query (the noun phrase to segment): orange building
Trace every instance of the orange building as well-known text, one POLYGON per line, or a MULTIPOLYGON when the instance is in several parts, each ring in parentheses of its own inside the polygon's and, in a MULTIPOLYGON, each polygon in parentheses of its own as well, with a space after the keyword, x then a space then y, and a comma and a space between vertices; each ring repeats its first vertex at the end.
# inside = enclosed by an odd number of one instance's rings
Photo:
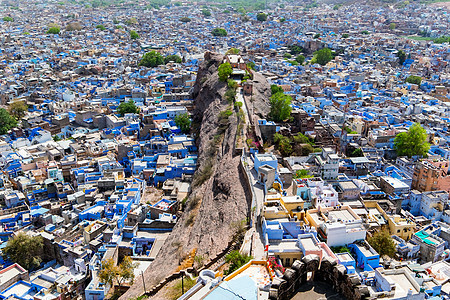
POLYGON ((447 171, 449 166, 449 161, 445 160, 431 160, 423 160, 417 163, 415 167, 413 176, 412 181, 412 188, 422 192, 428 191, 432 191, 441 190, 450 191, 450 176, 447 175, 447 171))

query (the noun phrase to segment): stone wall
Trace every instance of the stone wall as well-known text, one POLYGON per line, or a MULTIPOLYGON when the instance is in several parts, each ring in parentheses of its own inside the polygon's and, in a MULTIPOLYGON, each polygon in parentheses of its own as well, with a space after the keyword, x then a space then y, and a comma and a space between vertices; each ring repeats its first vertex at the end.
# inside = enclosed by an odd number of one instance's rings
POLYGON ((329 284, 334 290, 342 295, 347 299, 352 300, 369 298, 369 291, 366 286, 362 286, 359 277, 355 275, 348 275, 346 269, 343 265, 339 265, 333 260, 326 258, 323 259, 319 268, 319 258, 316 254, 303 257, 302 261, 296 260, 290 269, 286 269, 285 273, 282 279, 275 278, 270 290, 269 299, 278 300, 290 299, 295 295, 297 290, 308 281, 308 274, 313 277, 310 280, 325 282, 329 284))

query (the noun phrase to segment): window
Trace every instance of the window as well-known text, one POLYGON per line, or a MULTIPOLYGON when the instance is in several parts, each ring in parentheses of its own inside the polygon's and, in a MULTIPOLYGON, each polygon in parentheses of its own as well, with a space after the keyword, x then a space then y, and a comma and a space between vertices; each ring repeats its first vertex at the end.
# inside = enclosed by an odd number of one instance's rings
POLYGON ((290 266, 290 258, 286 258, 285 261, 285 266, 288 267, 290 266))
POLYGON ((399 230, 398 228, 397 233, 400 233, 400 229, 399 230))

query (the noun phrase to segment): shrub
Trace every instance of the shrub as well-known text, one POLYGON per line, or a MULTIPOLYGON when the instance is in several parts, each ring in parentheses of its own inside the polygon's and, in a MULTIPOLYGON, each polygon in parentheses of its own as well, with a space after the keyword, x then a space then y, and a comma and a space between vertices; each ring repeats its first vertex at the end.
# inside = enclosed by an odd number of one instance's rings
POLYGON ((221 64, 218 69, 218 74, 220 81, 227 82, 227 81, 233 70, 231 64, 227 62, 222 64, 221 64))
POLYGON ((49 34, 59 34, 60 32, 60 28, 55 26, 54 27, 50 27, 47 31, 46 33, 49 34))
POLYGON ((213 36, 223 37, 227 36, 227 31, 225 29, 221 28, 217 28, 213 29, 211 33, 212 33, 213 36))
POLYGON ((136 31, 132 30, 130 32, 130 38, 133 40, 139 39, 139 35, 136 31))
POLYGON ((261 22, 263 22, 267 20, 267 14, 263 13, 258 13, 257 16, 257 20, 261 22))

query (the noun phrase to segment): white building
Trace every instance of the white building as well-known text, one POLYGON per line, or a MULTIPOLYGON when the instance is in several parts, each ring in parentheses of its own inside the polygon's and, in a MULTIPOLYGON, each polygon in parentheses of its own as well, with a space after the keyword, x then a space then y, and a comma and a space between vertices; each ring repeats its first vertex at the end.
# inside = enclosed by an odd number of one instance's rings
POLYGON ((339 166, 339 156, 335 153, 333 149, 329 148, 322 148, 322 153, 320 156, 316 156, 316 158, 317 162, 320 167, 320 169, 321 177, 326 180, 329 179, 334 179, 338 176, 339 166))

